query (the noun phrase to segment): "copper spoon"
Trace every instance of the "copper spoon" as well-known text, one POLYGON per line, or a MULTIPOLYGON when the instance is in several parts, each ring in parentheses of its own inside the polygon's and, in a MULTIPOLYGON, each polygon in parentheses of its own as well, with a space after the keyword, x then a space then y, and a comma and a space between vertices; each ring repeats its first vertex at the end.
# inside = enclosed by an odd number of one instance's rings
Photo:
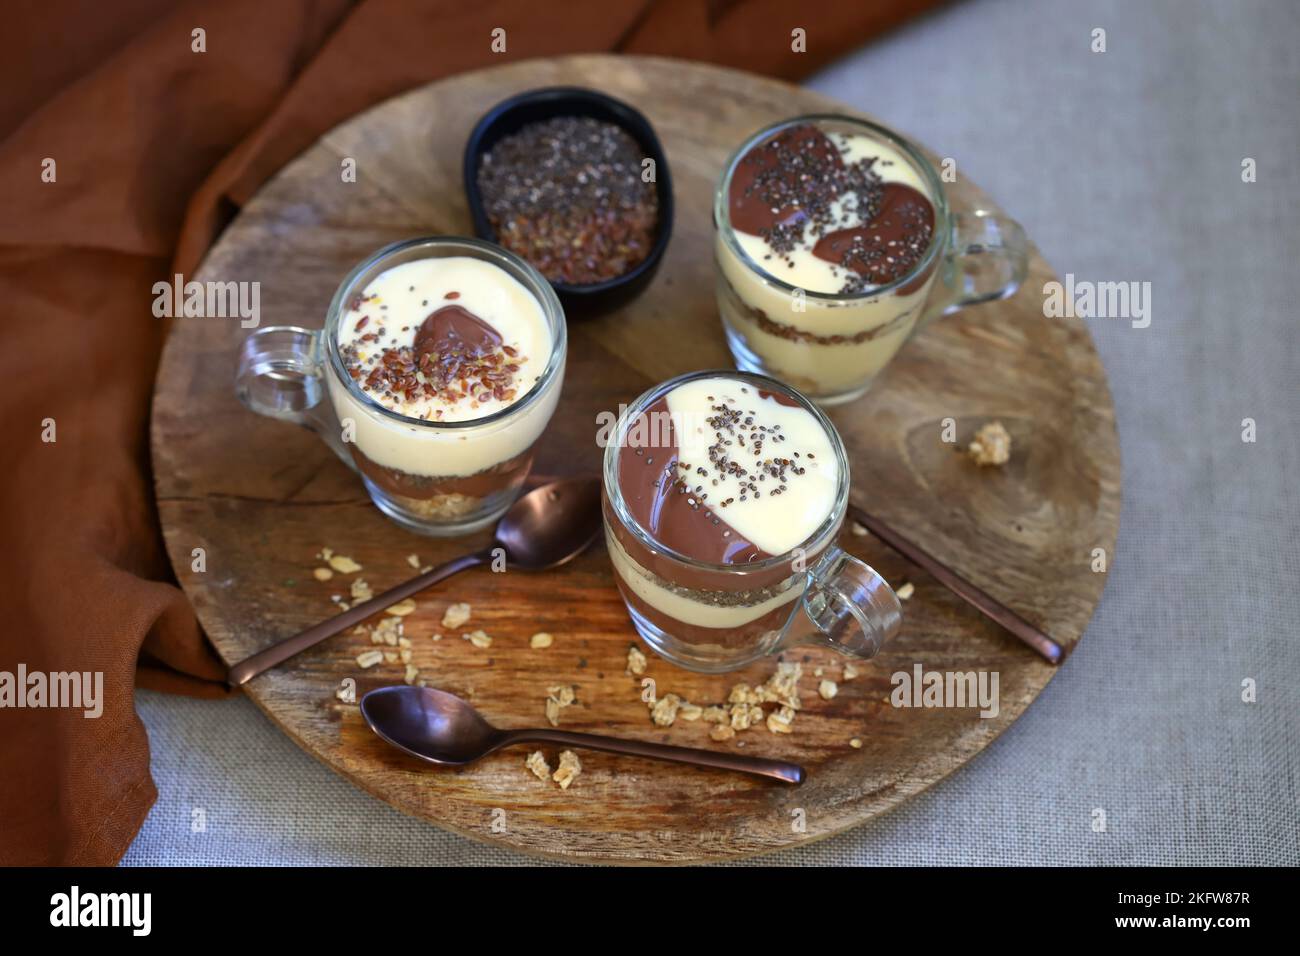
POLYGON ((756 757, 547 728, 501 730, 488 723, 471 704, 450 693, 426 687, 400 685, 379 688, 364 695, 359 707, 372 730, 388 743, 418 758, 440 765, 466 765, 505 747, 523 743, 541 743, 650 758, 691 765, 743 772, 797 785, 805 779, 805 770, 798 765, 756 757))
POLYGON ((576 557, 595 540, 601 528, 600 483, 594 478, 554 480, 521 496, 497 523, 492 544, 481 551, 459 557, 384 592, 298 634, 277 642, 229 668, 227 681, 237 687, 311 647, 398 602, 471 567, 492 561, 495 548, 504 548, 507 569, 538 571, 556 567, 576 557))

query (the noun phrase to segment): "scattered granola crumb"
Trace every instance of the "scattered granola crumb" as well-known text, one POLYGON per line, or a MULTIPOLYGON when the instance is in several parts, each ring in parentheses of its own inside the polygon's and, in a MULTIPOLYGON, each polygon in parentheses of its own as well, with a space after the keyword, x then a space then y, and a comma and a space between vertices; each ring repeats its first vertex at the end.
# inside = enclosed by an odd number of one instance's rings
POLYGON ((745 704, 758 703, 761 699, 756 691, 747 684, 735 684, 729 693, 727 702, 734 705, 739 704, 745 704))
POLYGON ((722 741, 734 738, 735 732, 729 724, 720 724, 713 727, 710 732, 710 738, 716 741, 722 741))
POLYGON ((419 672, 418 668, 407 661, 405 669, 404 680, 405 684, 413 684, 418 676, 419 672))
POLYGON ((978 430, 968 448, 968 454, 978 466, 999 466, 1009 461, 1011 449, 1011 437, 1000 421, 995 421, 985 425, 978 430))
POLYGON ((850 663, 843 664, 842 681, 846 682, 852 680, 860 675, 860 672, 857 667, 850 663))
POLYGON ((798 682, 802 675, 802 665, 797 662, 780 662, 777 666, 777 671, 762 685, 756 691, 761 701, 781 703, 796 710, 800 708, 798 682))
POLYGON ((530 648, 535 649, 543 649, 551 647, 553 643, 553 637, 550 633, 544 632, 540 632, 533 635, 530 639, 530 648))
POLYGON ((853 536, 858 537, 868 536, 869 532, 867 528, 855 520, 851 525, 851 532, 853 536))
POLYGON ((369 600, 373 597, 373 592, 371 588, 364 579, 357 578, 353 580, 350 590, 351 596, 354 602, 361 602, 369 600))
POLYGON ((784 734, 792 733, 792 725, 796 712, 790 706, 783 706, 767 716, 766 725, 769 731, 773 733, 784 734))
POLYGON ((406 616, 414 612, 417 606, 413 599, 408 598, 397 603, 385 609, 386 614, 398 617, 406 616))
POLYGON ((443 636, 439 633, 433 633, 431 636, 431 640, 436 642, 437 641, 441 641, 443 636))
POLYGON ((328 562, 334 553, 332 549, 325 547, 317 556, 318 559, 328 562))
POLYGON ((356 658, 356 663, 363 669, 367 669, 376 665, 384 660, 384 652, 378 649, 373 648, 362 652, 356 658))
POLYGON ((572 685, 555 685, 548 687, 548 695, 545 706, 545 711, 548 721, 554 726, 558 726, 560 713, 563 708, 570 706, 576 701, 576 691, 572 685))
POLYGON ((406 560, 409 566, 415 569, 419 569, 421 565, 418 555, 412 553, 407 556, 406 560))
POLYGON ((385 662, 390 663, 397 663, 399 659, 398 653, 394 651, 382 651, 385 662))
POLYGON ((454 603, 447 608, 442 619, 442 627, 450 629, 454 629, 460 627, 470 619, 471 613, 471 606, 467 603, 454 603))
POLYGON ((859 738, 854 738, 850 739, 849 743, 852 748, 857 749, 861 749, 863 745, 863 741, 859 738))
POLYGON ((408 648, 400 648, 398 652, 399 658, 404 664, 410 664, 413 658, 413 652, 408 648))
POLYGON ((740 731, 749 729, 753 723, 751 707, 757 708, 761 716, 761 707, 744 703, 737 703, 731 708, 730 717, 730 725, 733 730, 740 731))
POLYGON ((390 617, 383 617, 376 624, 372 633, 372 642, 385 644, 391 647, 399 646, 403 636, 403 626, 400 618, 390 617))
POLYGON ((559 756, 559 765, 552 778, 562 789, 566 790, 577 776, 581 773, 582 767, 577 755, 572 750, 565 750, 559 756))
POLYGON ((684 701, 679 705, 677 716, 681 719, 688 721, 694 721, 699 719, 703 713, 703 707, 684 701))
POLYGON ((330 580, 333 576, 333 571, 327 567, 320 567, 313 569, 313 575, 316 580, 324 582, 330 580))
POLYGON ((666 727, 671 726, 675 721, 679 707, 682 701, 677 695, 669 693, 660 698, 651 705, 651 719, 657 726, 666 727))
POLYGON ((824 699, 829 700, 834 698, 838 692, 838 685, 833 681, 828 679, 824 679, 819 683, 818 690, 819 695, 824 699))
POLYGON ((544 756, 543 752, 539 750, 530 754, 525 761, 525 767, 541 780, 545 781, 549 779, 551 774, 551 769, 544 756))
POLYGON ((331 553, 325 559, 329 565, 333 570, 342 574, 351 574, 362 570, 362 566, 351 558, 346 556, 331 553))
POLYGON ((492 638, 480 629, 461 635, 464 639, 469 641, 475 647, 481 649, 485 649, 491 646, 492 638))
POLYGON ((822 677, 824 672, 824 668, 819 666, 819 667, 815 668, 814 672, 814 676, 818 677, 818 678, 822 677))
POLYGON ((906 582, 899 587, 896 593, 898 598, 902 601, 908 601, 914 594, 915 588, 911 582, 906 582))
POLYGON ((705 708, 702 715, 702 719, 707 723, 720 724, 728 724, 730 719, 729 713, 727 709, 720 706, 715 705, 705 708))
POLYGON ((627 660, 626 673, 631 676, 640 676, 644 674, 647 666, 647 660, 643 652, 635 645, 630 645, 628 649, 627 660))

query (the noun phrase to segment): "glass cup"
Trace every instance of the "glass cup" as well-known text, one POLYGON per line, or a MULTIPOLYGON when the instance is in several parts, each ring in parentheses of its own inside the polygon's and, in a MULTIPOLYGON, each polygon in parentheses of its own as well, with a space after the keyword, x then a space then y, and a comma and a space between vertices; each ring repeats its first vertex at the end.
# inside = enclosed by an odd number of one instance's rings
POLYGON ((927 321, 971 305, 1013 295, 1027 272, 1027 244, 1022 228, 1013 220, 984 209, 950 210, 939 176, 917 147, 891 131, 864 120, 832 115, 811 115, 791 119, 760 130, 740 145, 725 167, 714 201, 716 297, 728 344, 738 368, 770 375, 792 384, 825 406, 860 397, 908 338, 927 321), (800 123, 828 132, 867 137, 896 165, 896 177, 926 195, 934 209, 934 228, 929 247, 911 270, 894 281, 853 295, 802 290, 768 273, 742 245, 730 223, 729 195, 733 176, 742 158, 756 145, 800 123))
POLYGON ((318 433, 343 461, 359 473, 374 504, 391 519, 413 532, 435 536, 465 535, 494 523, 515 500, 531 468, 534 446, 555 410, 564 376, 567 337, 564 312, 549 283, 529 264, 495 245, 469 238, 427 237, 396 243, 381 249, 355 267, 337 288, 321 330, 284 326, 263 328, 243 343, 236 380, 236 394, 247 407, 258 413, 307 427, 318 433), (405 416, 373 400, 347 373, 339 351, 337 332, 347 304, 385 270, 412 260, 455 256, 479 259, 496 266, 523 285, 539 302, 551 334, 551 351, 543 374, 522 397, 504 409, 478 419, 441 422, 405 416))
POLYGON ((639 636, 662 657, 687 669, 710 673, 730 671, 798 644, 823 644, 851 657, 870 659, 899 631, 902 606, 887 582, 869 566, 841 550, 834 542, 845 518, 850 483, 849 466, 842 441, 825 413, 800 393, 768 377, 743 372, 703 371, 680 376, 651 389, 622 411, 605 448, 603 474, 603 503, 606 540, 619 590, 639 636), (634 426, 652 404, 680 384, 709 376, 734 379, 759 389, 784 395, 809 412, 823 428, 838 461, 839 477, 832 509, 820 527, 800 545, 783 554, 752 563, 714 564, 694 560, 661 544, 636 519, 622 496, 618 480, 620 455, 655 447, 661 428, 634 426))

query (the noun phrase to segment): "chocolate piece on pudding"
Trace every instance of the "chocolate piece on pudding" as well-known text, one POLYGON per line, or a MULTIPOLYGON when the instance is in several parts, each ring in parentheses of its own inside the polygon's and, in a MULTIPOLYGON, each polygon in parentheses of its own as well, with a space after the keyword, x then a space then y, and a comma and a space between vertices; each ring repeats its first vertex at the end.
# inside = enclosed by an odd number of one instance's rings
POLYGON ((783 131, 752 148, 740 161, 732 177, 729 193, 729 215, 733 229, 755 235, 764 236, 782 230, 778 235, 789 236, 789 231, 806 221, 813 210, 808 203, 808 191, 801 186, 801 179, 812 169, 843 171, 844 165, 837 149, 822 131, 811 125, 798 125, 783 131))

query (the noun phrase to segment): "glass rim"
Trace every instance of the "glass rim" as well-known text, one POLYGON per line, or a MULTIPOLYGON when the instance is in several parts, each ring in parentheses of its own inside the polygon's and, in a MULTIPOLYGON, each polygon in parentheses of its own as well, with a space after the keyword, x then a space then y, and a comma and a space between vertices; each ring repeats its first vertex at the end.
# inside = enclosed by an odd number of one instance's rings
POLYGON ((793 553, 825 538, 840 525, 846 512, 850 480, 847 452, 839 433, 823 410, 797 390, 769 376, 732 369, 705 369, 676 376, 649 388, 623 409, 618 418, 604 453, 602 476, 606 495, 620 522, 649 550, 696 569, 741 575, 770 570, 788 562, 793 553), (675 387, 697 379, 717 377, 740 380, 768 391, 776 391, 796 401, 800 407, 811 413, 828 435, 840 469, 834 503, 825 520, 805 539, 785 552, 759 561, 742 564, 723 564, 703 561, 683 554, 655 539, 635 518, 627 507, 617 480, 617 468, 623 437, 630 423, 649 405, 675 387))
POLYGON ((806 299, 829 302, 851 302, 875 298, 903 287, 931 268, 945 243, 949 213, 947 198, 933 165, 911 142, 889 129, 869 120, 844 114, 819 113, 800 115, 768 125, 747 137, 727 160, 714 196, 714 220, 718 231, 728 248, 740 262, 766 281, 791 294, 800 290, 806 299), (852 294, 832 293, 803 289, 773 275, 752 259, 736 240, 729 216, 730 182, 740 161, 752 148, 781 130, 804 123, 818 124, 830 122, 855 126, 893 146, 919 170, 930 191, 929 198, 935 210, 935 227, 927 251, 911 270, 891 282, 852 294))
POLYGON ((360 402, 367 411, 372 410, 395 422, 440 431, 453 431, 478 427, 495 423, 523 411, 537 401, 553 380, 564 362, 567 339, 567 323, 563 309, 552 287, 533 266, 500 246, 470 237, 435 235, 396 241, 380 248, 354 266, 339 285, 329 305, 323 330, 324 345, 333 372, 351 396, 360 402), (531 388, 518 401, 483 417, 451 421, 434 421, 408 416, 387 407, 367 394, 347 372, 338 349, 337 330, 343 311, 342 305, 354 291, 359 278, 381 262, 400 252, 421 246, 438 247, 458 247, 480 253, 476 258, 491 262, 510 274, 505 265, 513 266, 522 272, 522 277, 512 275, 538 300, 552 333, 551 351, 546 367, 531 388))

